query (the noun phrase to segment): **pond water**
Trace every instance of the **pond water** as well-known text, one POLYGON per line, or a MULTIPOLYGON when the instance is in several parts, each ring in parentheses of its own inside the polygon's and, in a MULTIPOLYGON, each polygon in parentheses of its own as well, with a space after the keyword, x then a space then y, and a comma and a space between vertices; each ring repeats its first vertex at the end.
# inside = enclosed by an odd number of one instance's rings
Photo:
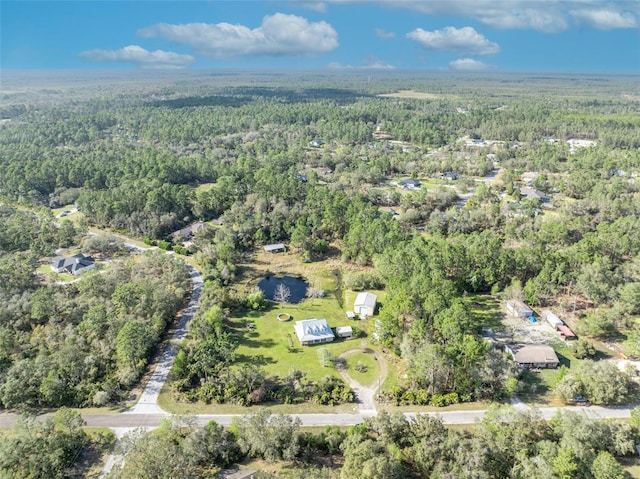
POLYGON ((276 291, 279 285, 281 284, 290 291, 290 296, 286 302, 295 304, 301 302, 305 297, 308 283, 298 278, 289 276, 277 277, 272 275, 261 280, 258 284, 259 289, 263 292, 268 299, 275 301, 276 291))

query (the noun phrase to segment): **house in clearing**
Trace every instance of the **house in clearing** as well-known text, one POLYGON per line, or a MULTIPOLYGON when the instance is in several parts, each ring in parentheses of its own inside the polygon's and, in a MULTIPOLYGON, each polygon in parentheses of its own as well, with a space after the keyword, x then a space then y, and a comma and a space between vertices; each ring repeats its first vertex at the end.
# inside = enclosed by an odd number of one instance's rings
POLYGON ((511 299, 504 302, 508 312, 512 315, 518 317, 526 318, 534 314, 533 310, 527 305, 523 301, 515 299, 511 299))
POLYGON ((404 180, 400 182, 400 186, 405 189, 415 189, 420 188, 421 184, 422 183, 418 180, 413 178, 409 178, 404 180))
POLYGON ((175 238, 179 241, 187 241, 194 238, 197 233, 207 228, 207 225, 203 222, 197 222, 186 227, 176 231, 170 235, 175 238))
POLYGON ((541 202, 546 202, 550 199, 545 193, 535 189, 527 186, 520 189, 520 195, 523 199, 534 200, 538 200, 541 202))
POLYGON ((305 319, 307 320, 297 321, 294 326, 294 330, 302 346, 308 345, 332 342, 335 337, 332 330, 325 319, 305 319))
POLYGON ((367 292, 360 292, 357 296, 354 302, 354 311, 362 317, 371 316, 374 314, 377 302, 377 295, 367 292))
POLYGON ((559 364, 559 359, 552 347, 545 345, 537 345, 517 344, 519 345, 505 346, 505 350, 512 356, 517 365, 525 369, 538 368, 556 368, 559 364))
POLYGON ((284 252, 285 250, 285 245, 281 243, 276 243, 278 244, 273 244, 265 245, 264 247, 264 251, 270 253, 277 253, 284 252))
POLYGON ((52 270, 57 273, 63 273, 75 275, 81 274, 95 268, 95 262, 93 258, 85 256, 81 254, 78 254, 70 257, 60 256, 54 257, 50 265, 52 270))

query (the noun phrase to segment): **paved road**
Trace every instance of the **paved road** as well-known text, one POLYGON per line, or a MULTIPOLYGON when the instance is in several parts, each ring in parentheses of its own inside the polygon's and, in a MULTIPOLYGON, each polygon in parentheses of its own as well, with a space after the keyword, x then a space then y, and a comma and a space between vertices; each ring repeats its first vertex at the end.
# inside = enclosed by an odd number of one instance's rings
MULTIPOLYGON (((162 419, 170 416, 166 414, 132 413, 130 414, 86 414, 82 415, 88 426, 99 427, 108 427, 114 429, 143 427, 148 428, 157 427, 162 419)), ((630 418, 630 412, 638 405, 629 405, 627 406, 605 407, 593 406, 581 407, 577 406, 541 408, 537 410, 542 418, 546 420, 551 420, 558 410, 578 412, 594 419, 603 419, 630 418)), ((300 418, 303 426, 324 426, 329 425, 348 426, 361 423, 364 419, 376 415, 372 412, 367 414, 360 413, 354 414, 295 414, 291 416, 300 418)), ((476 410, 472 411, 447 411, 423 413, 441 417, 445 424, 473 424, 483 418, 488 410, 476 410)), ((213 420, 224 426, 230 425, 234 417, 239 415, 200 415, 194 416, 198 423, 203 424, 213 420)), ((0 414, 0 428, 10 427, 19 416, 15 414, 0 414)), ((418 413, 405 413, 406 418, 414 418, 418 413)), ((525 409, 521 407, 517 409, 525 409)))

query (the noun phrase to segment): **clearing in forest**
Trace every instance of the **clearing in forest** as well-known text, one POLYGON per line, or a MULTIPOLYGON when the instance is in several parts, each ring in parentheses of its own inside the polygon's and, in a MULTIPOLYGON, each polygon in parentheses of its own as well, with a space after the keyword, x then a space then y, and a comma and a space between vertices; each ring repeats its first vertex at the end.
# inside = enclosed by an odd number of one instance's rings
POLYGON ((420 92, 413 90, 399 90, 398 92, 392 93, 381 94, 377 95, 378 97, 389 98, 401 98, 424 99, 441 99, 446 95, 432 93, 420 92))

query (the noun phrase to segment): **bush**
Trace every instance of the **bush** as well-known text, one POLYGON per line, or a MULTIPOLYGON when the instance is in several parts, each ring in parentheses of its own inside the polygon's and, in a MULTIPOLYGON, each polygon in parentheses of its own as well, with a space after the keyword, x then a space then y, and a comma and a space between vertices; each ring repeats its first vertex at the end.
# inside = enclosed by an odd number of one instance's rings
POLYGON ((189 250, 188 249, 184 247, 179 245, 175 245, 173 248, 174 251, 178 254, 183 255, 185 256, 189 254, 189 250))
POLYGON ((167 251, 171 250, 171 243, 166 241, 158 241, 157 246, 161 249, 167 251))
POLYGON ((262 310, 266 309, 269 305, 269 300, 267 299, 262 291, 257 291, 248 295, 245 299, 245 308, 252 310, 262 310))
POLYGON ((354 370, 361 373, 365 373, 368 369, 367 365, 363 363, 360 361, 358 361, 354 367, 354 370))

